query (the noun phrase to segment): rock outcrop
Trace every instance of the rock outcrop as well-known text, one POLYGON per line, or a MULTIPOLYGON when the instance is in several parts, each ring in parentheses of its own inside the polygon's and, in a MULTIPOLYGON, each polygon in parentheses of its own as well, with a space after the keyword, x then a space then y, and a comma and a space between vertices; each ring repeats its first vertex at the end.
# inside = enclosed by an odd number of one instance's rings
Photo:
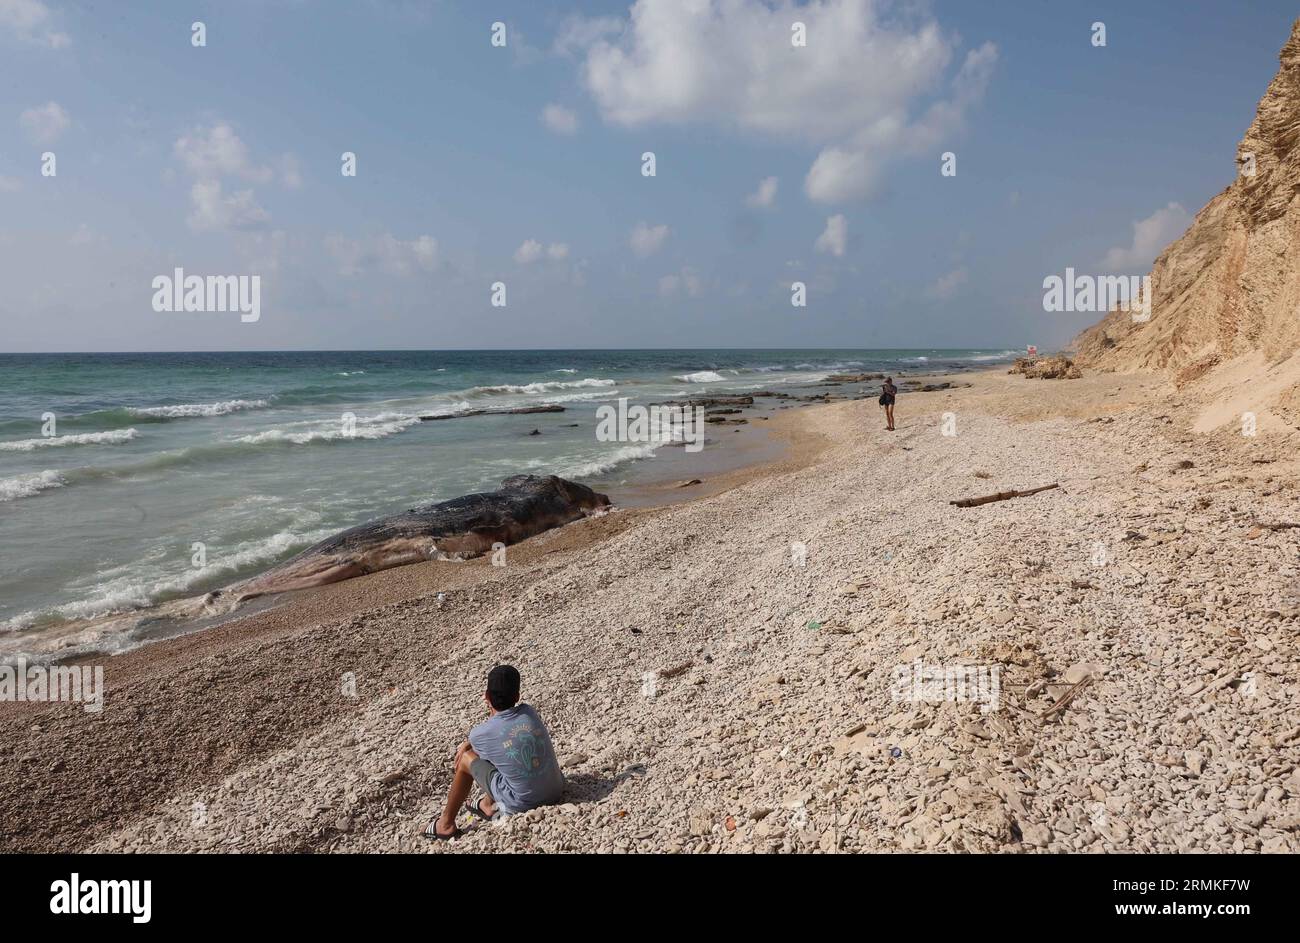
POLYGON ((1032 379, 1080 379, 1082 374, 1074 362, 1068 357, 1059 354, 1045 357, 1028 357, 1018 358, 1008 373, 1019 374, 1032 379))
POLYGON ((1157 258, 1150 276, 1151 314, 1149 320, 1136 319, 1128 312, 1116 310, 1075 338, 1078 360, 1083 366, 1122 372, 1165 371, 1179 386, 1197 382, 1210 388, 1232 360, 1249 361, 1250 371, 1234 373, 1234 382, 1259 382, 1267 372, 1272 404, 1296 401, 1294 386, 1300 379, 1300 357, 1287 366, 1285 378, 1279 377, 1277 367, 1300 349, 1300 152, 1300 26, 1298 19, 1280 55, 1281 64, 1237 150, 1237 177, 1198 213, 1188 231, 1157 258))

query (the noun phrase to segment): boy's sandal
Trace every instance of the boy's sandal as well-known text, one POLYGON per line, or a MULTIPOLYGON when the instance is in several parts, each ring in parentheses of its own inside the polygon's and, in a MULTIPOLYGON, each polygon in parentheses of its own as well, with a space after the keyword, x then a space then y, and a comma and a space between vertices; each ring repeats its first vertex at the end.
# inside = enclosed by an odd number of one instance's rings
POLYGON ((465 804, 465 809, 470 815, 475 817, 484 821, 489 821, 493 818, 481 810, 481 804, 487 797, 485 796, 480 799, 478 803, 474 803, 467 800, 465 804))
POLYGON ((423 836, 428 839, 435 840, 448 840, 460 837, 463 833, 459 828, 453 827, 452 833, 444 834, 437 832, 438 819, 435 818, 427 827, 423 832, 423 836))

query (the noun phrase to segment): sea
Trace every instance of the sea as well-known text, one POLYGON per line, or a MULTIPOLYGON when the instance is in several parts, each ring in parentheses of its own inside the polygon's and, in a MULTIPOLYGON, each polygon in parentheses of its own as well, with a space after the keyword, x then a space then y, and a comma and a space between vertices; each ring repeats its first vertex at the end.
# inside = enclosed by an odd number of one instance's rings
POLYGON ((642 405, 679 397, 773 390, 795 394, 816 390, 830 373, 885 372, 903 376, 987 368, 1019 353, 1011 350, 607 350, 0 354, 0 657, 18 654, 4 637, 30 639, 67 625, 204 593, 258 573, 342 529, 410 507, 495 488, 514 473, 557 474, 613 495, 655 477, 657 445, 597 441, 596 409, 621 397, 642 405), (465 416, 473 410, 560 405, 564 412, 465 416), (437 414, 459 418, 421 422, 437 414))

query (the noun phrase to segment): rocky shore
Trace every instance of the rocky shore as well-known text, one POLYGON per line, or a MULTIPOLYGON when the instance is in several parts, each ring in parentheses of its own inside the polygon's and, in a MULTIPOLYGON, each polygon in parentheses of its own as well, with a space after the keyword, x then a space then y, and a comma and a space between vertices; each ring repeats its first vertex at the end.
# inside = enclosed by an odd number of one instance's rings
POLYGON ((795 441, 790 458, 724 492, 656 511, 617 512, 550 531, 512 547, 504 568, 480 561, 410 565, 311 591, 282 607, 109 661, 102 714, 57 704, 0 710, 0 848, 15 850, 306 851, 1072 851, 1297 851, 1300 822, 1300 529, 1295 524, 1295 433, 1194 435, 1189 411, 1162 381, 1138 375, 1045 384, 994 372, 971 376, 972 387, 913 394, 900 401, 899 432, 886 435, 874 402, 848 401, 779 413, 767 425, 795 441), (429 844, 419 834, 443 799, 455 745, 480 717, 482 676, 498 660, 521 668, 525 697, 548 719, 570 783, 563 804, 468 830, 458 842, 429 844), (995 697, 947 697, 910 683, 920 670, 995 678, 995 697), (1055 484, 1055 489, 966 509, 950 500, 1055 484))

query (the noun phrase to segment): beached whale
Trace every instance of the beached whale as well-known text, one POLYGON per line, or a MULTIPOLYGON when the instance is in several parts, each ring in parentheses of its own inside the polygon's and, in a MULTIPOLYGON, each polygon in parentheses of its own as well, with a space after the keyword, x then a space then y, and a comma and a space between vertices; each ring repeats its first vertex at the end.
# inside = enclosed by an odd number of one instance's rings
POLYGON ((467 495, 442 502, 422 506, 348 529, 307 549, 282 564, 254 578, 208 596, 205 602, 244 600, 273 593, 319 586, 392 567, 433 559, 461 559, 487 552, 497 543, 508 545, 579 519, 611 505, 608 497, 587 487, 555 476, 516 475, 503 480, 500 490, 467 495))

